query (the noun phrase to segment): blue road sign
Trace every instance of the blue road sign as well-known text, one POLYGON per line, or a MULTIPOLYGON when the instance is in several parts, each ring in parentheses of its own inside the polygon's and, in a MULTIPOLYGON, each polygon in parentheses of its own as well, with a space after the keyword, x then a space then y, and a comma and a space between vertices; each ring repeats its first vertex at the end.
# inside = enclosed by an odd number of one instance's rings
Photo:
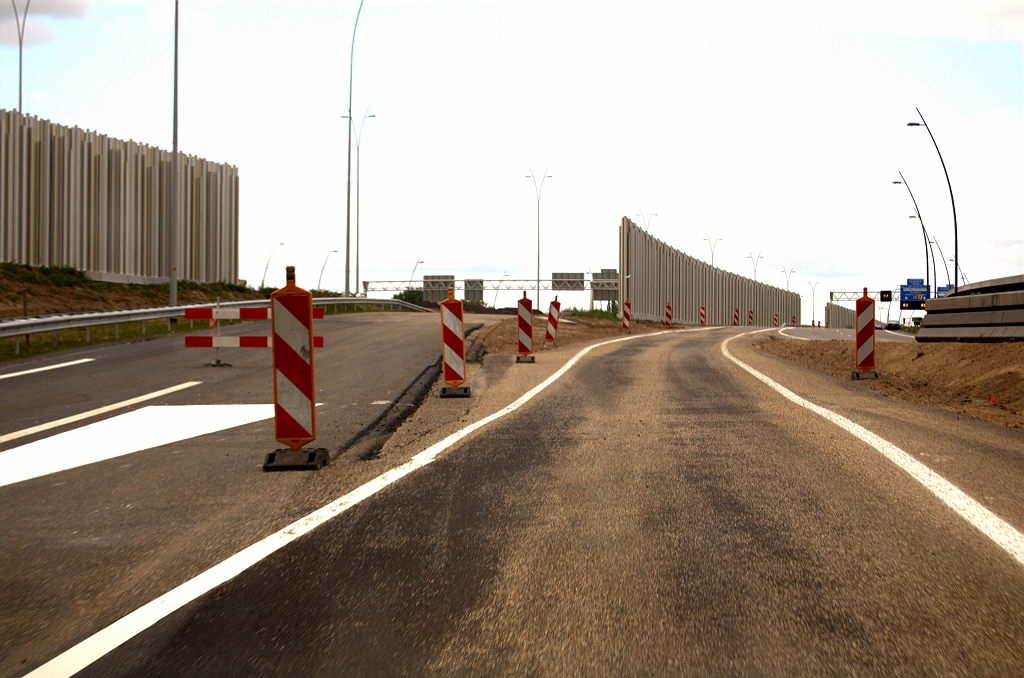
POLYGON ((908 279, 906 285, 910 287, 923 287, 925 284, 924 279, 908 279))

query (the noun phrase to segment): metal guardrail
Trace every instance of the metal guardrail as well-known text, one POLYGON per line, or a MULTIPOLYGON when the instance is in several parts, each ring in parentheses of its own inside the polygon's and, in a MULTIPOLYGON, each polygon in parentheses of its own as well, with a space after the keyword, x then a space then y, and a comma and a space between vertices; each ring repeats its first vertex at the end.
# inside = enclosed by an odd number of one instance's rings
MULTIPOLYGON (((205 303, 171 307, 167 306, 144 309, 132 309, 109 311, 73 313, 28 317, 0 318, 0 338, 12 337, 29 334, 87 327, 170 318, 183 317, 186 308, 209 308, 217 305, 212 303, 205 303)), ((313 306, 382 306, 389 306, 405 310, 427 312, 431 311, 411 303, 394 299, 374 299, 343 297, 313 298, 313 306)), ((224 302, 219 305, 223 308, 260 307, 269 307, 269 299, 224 302)))
MULTIPOLYGON (((465 280, 455 280, 451 283, 434 280, 424 281, 363 281, 364 292, 420 291, 445 290, 450 287, 457 291, 466 289, 465 280)), ((541 290, 570 290, 583 291, 587 289, 613 291, 618 289, 618 279, 540 279, 541 290)), ((538 287, 536 279, 513 279, 505 278, 500 280, 470 279, 474 284, 470 289, 491 291, 508 290, 534 290, 538 287)))

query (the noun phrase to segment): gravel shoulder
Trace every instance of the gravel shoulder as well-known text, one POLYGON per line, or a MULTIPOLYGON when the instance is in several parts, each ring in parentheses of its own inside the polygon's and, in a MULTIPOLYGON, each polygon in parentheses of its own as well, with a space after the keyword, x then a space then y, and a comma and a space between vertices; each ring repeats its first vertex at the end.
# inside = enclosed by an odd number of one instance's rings
MULTIPOLYGON (((878 342, 876 352, 876 364, 880 379, 859 381, 858 385, 906 402, 934 407, 1024 431, 1024 343, 912 343, 878 342)), ((844 381, 849 381, 854 362, 854 347, 851 341, 794 341, 771 331, 762 335, 755 345, 762 352, 792 361, 844 381)))

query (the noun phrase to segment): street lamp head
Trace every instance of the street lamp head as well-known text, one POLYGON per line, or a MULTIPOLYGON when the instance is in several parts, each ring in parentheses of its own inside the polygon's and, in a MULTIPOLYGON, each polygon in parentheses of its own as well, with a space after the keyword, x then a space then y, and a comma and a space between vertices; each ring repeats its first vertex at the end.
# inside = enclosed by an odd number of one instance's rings
POLYGON ((909 218, 914 219, 918 218, 917 217, 916 215, 909 215, 909 218))
POLYGON ((911 122, 907 123, 907 126, 912 127, 917 126, 921 126, 921 123, 915 122, 911 122))
POLYGON ((894 181, 891 183, 896 184, 901 184, 904 182, 900 181, 894 181))

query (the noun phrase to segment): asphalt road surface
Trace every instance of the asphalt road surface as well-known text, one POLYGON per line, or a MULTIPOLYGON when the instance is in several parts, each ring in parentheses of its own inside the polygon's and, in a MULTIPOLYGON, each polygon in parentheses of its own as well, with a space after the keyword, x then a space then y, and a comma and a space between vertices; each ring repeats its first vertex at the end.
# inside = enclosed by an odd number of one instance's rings
MULTIPOLYGON (((142 630, 123 634, 110 651, 87 665, 80 675, 568 675, 1017 675, 1024 666, 1024 552, 1011 552, 1024 526, 1024 500, 1019 491, 1024 459, 1024 434, 999 426, 898 401, 760 353, 747 335, 729 343, 731 354, 793 393, 880 436, 978 504, 957 514, 945 501, 940 481, 928 487, 864 440, 775 390, 724 356, 721 343, 737 329, 657 334, 597 347, 525 404, 447 447, 436 460, 385 486, 142 630), (1003 527, 1003 543, 979 527, 993 520, 1003 527)), ((146 504, 158 474, 143 485, 108 478, 73 496, 92 494, 94 503, 65 507, 55 479, 74 485, 77 469, 0 489, 3 506, 3 672, 17 676, 85 640, 139 606, 267 533, 218 518, 215 533, 166 551, 168 559, 150 558, 135 519, 114 502, 137 500, 147 511, 176 510, 174 496, 146 504), (11 592, 40 568, 51 568, 54 580, 44 590, 11 592), (204 549, 211 554, 178 568, 173 560, 204 549), (75 578, 60 589, 65 567, 75 578)), ((534 366, 513 365, 510 356, 489 356, 482 371, 493 368, 483 400, 535 369, 538 382, 579 350, 576 346, 545 353, 534 366)), ((314 504, 341 496, 305 487, 334 475, 293 475, 314 504)), ((239 488, 228 483, 222 501, 230 504, 239 488)))

